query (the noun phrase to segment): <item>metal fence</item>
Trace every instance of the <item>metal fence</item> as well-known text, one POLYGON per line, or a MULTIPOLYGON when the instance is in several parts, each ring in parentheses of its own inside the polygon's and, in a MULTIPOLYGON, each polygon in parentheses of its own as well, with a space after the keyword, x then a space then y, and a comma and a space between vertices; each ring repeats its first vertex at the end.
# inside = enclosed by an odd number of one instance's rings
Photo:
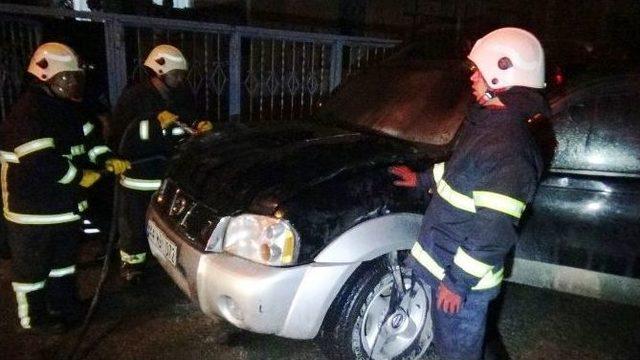
POLYGON ((113 106, 125 85, 147 76, 142 63, 153 46, 162 43, 173 44, 181 49, 190 62, 188 82, 197 101, 201 115, 219 121, 240 117, 253 120, 293 120, 312 113, 317 102, 337 87, 343 79, 386 57, 399 42, 394 40, 287 31, 199 22, 142 17, 94 12, 81 12, 4 4, 0 4, 0 16, 6 15, 12 18, 0 18, 3 28, 20 28, 24 35, 4 37, 2 48, 11 51, 16 48, 25 49, 18 54, 11 53, 8 60, 0 63, 0 74, 11 85, 0 90, 3 119, 8 105, 14 98, 29 55, 42 38, 40 21, 67 21, 75 19, 78 24, 89 22, 102 24, 108 76, 108 96, 113 106))
POLYGON ((41 28, 37 22, 6 16, 0 15, 0 119, 4 119, 9 107, 16 99, 22 85, 24 69, 32 53, 40 42, 41 28))

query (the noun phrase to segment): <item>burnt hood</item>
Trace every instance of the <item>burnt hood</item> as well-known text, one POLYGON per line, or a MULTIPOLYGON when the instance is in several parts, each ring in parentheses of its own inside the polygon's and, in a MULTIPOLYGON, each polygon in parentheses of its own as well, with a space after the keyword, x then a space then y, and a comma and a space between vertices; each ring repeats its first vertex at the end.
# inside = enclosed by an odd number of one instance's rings
POLYGON ((338 176, 343 176, 376 166, 383 167, 415 156, 419 151, 411 143, 377 134, 309 123, 223 130, 195 138, 182 146, 177 156, 171 161, 167 176, 184 191, 199 201, 203 202, 221 216, 231 215, 247 211, 266 214, 271 214, 280 202, 285 201, 301 191, 338 176))

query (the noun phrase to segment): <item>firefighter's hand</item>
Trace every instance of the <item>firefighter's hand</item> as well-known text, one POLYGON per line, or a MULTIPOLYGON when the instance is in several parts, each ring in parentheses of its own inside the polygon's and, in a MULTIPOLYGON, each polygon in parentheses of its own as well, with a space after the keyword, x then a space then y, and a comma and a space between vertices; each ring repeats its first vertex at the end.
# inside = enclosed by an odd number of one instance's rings
POLYGON ((412 170, 407 166, 403 165, 397 166, 391 166, 388 171, 400 179, 394 181, 394 185, 404 187, 416 187, 418 183, 417 173, 412 170))
POLYGON ((83 175, 79 185, 85 188, 90 188, 93 184, 99 180, 101 176, 99 172, 91 170, 83 170, 83 175))
POLYGON ((115 175, 119 175, 121 174, 128 169, 131 169, 131 164, 129 161, 117 158, 112 158, 105 161, 105 169, 110 172, 114 173, 115 175))
POLYGON ((203 120, 205 121, 199 121, 197 124, 196 129, 197 133, 202 133, 210 131, 213 129, 213 126, 211 122, 209 121, 203 120))
POLYGON ((455 314, 459 312, 462 308, 462 297, 453 291, 448 288, 441 282, 438 287, 437 296, 437 308, 442 311, 449 314, 455 314))
POLYGON ((165 111, 160 112, 157 116, 157 120, 159 121, 162 128, 165 129, 167 128, 179 118, 178 115, 175 114, 165 110, 165 111))

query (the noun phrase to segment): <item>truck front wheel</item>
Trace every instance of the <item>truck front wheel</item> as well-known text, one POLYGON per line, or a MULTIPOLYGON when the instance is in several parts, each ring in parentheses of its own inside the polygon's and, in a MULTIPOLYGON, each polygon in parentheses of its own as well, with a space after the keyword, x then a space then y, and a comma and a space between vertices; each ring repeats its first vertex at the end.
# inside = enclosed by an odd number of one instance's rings
POLYGON ((430 310, 431 300, 430 287, 413 276, 409 268, 402 268, 404 287, 405 291, 397 297, 397 305, 392 304, 395 290, 393 276, 381 260, 365 264, 354 273, 334 301, 325 320, 321 337, 321 344, 330 359, 418 359, 425 351, 432 341, 432 323, 430 310))

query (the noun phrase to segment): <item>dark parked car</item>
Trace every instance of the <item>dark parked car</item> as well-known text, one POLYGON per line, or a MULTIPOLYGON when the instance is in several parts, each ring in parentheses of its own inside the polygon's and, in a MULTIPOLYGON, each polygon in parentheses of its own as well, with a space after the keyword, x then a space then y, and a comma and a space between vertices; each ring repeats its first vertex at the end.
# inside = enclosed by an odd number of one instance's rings
MULTIPOLYGON (((465 104, 469 101, 468 77, 456 63, 422 61, 412 49, 349 82, 326 103, 314 118, 304 122, 231 129, 193 139, 182 147, 148 210, 148 232, 152 252, 177 284, 208 315, 222 317, 241 329, 299 339, 317 339, 333 357, 366 359, 418 358, 432 342, 429 287, 411 277, 401 261, 416 239, 428 196, 393 186, 387 167, 404 162, 419 169, 446 158, 451 140, 464 115, 465 104)), ((638 278, 638 271, 624 266, 637 258, 640 220, 640 107, 634 105, 640 91, 640 77, 632 75, 590 81, 558 93, 553 100, 552 129, 544 119, 532 120, 532 128, 539 137, 552 165, 530 210, 517 251, 514 272, 522 282, 530 281, 521 267, 543 264, 574 266, 638 278), (580 257, 568 249, 581 249, 586 256, 580 257)), ((545 272, 547 281, 556 275, 545 272)))

